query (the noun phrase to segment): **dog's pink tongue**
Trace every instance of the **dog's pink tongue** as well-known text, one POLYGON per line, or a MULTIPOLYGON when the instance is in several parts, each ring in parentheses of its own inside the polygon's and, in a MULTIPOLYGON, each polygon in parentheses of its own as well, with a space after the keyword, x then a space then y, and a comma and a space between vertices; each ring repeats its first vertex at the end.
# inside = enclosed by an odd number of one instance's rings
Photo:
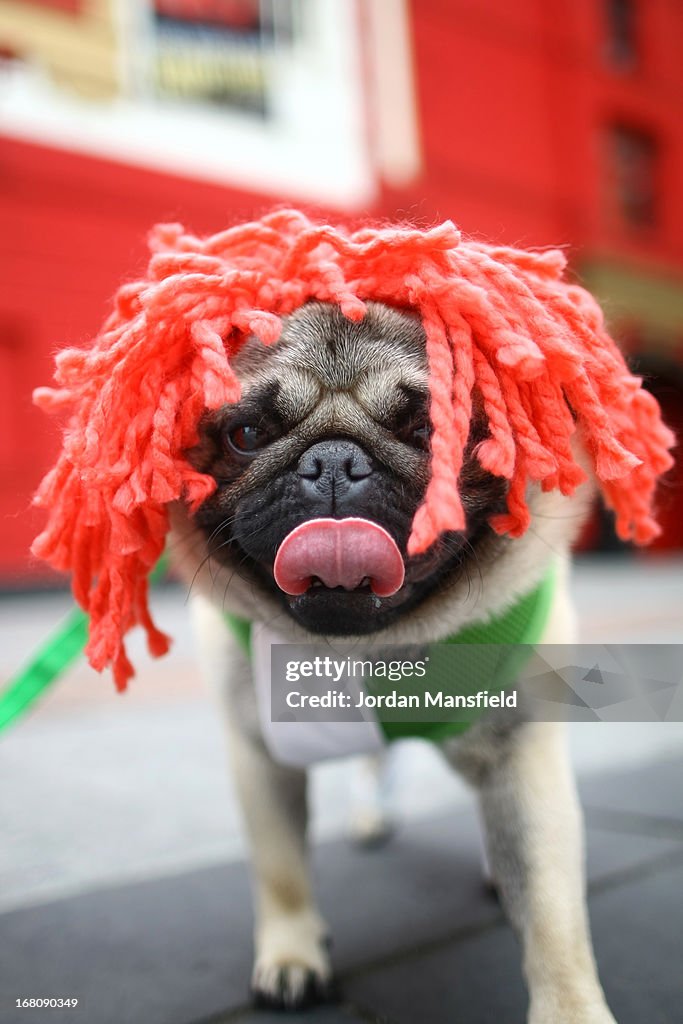
POLYGON ((308 521, 295 528, 284 538, 277 552, 274 564, 274 575, 277 585, 285 592, 292 595, 304 594, 317 576, 327 588, 340 586, 352 591, 367 578, 374 593, 385 598, 399 590, 404 580, 404 563, 398 547, 388 532, 377 524, 362 518, 349 517, 344 519, 319 518, 308 521))

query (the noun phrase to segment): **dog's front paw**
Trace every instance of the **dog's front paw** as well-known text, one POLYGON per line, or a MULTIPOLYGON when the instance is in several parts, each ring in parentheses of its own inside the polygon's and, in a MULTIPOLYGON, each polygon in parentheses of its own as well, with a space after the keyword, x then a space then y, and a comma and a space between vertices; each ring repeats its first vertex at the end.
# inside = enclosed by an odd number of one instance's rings
POLYGON ((325 930, 318 916, 309 910, 294 914, 279 916, 263 924, 257 936, 257 954, 251 982, 252 996, 256 1005, 283 1010, 295 1010, 330 1000, 334 997, 331 966, 326 946, 325 930))

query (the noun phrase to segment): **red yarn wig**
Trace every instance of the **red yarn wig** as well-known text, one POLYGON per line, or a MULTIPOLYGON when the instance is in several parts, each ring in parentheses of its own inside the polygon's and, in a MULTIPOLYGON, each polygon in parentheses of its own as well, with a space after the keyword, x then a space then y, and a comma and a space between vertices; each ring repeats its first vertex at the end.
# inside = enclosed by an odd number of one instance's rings
POLYGON ((197 425, 204 411, 238 400, 240 389, 229 362, 251 333, 267 345, 277 342, 283 317, 311 298, 336 303, 351 321, 363 318, 366 299, 417 310, 425 328, 431 392, 431 478, 422 504, 415 515, 408 553, 422 553, 442 532, 465 527, 458 480, 469 431, 473 389, 480 393, 490 433, 475 455, 485 470, 509 480, 507 512, 492 520, 494 530, 519 538, 530 524, 525 495, 529 481, 570 495, 586 476, 573 457, 570 440, 578 422, 606 502, 615 511, 618 536, 644 544, 659 533, 651 509, 657 477, 671 465, 672 434, 661 422, 658 405, 628 368, 605 329, 600 308, 585 290, 562 280, 566 260, 560 251, 530 252, 464 240, 450 221, 433 229, 369 228, 353 232, 311 222, 297 210, 280 210, 204 239, 189 234, 179 225, 158 225, 150 235, 151 257, 145 279, 121 287, 114 310, 89 350, 65 349, 56 357, 58 389, 39 388, 33 397, 44 410, 70 412, 59 460, 41 484, 34 501, 49 511, 48 524, 31 549, 58 569, 72 571, 74 595, 91 619, 87 656, 97 670, 111 663, 118 688, 134 673, 125 651, 124 636, 137 623, 146 628, 150 650, 157 656, 167 651, 168 639, 152 623, 148 607, 148 574, 162 552, 168 527, 167 503, 183 498, 192 511, 214 491, 215 480, 192 469, 183 454, 197 442, 197 425))

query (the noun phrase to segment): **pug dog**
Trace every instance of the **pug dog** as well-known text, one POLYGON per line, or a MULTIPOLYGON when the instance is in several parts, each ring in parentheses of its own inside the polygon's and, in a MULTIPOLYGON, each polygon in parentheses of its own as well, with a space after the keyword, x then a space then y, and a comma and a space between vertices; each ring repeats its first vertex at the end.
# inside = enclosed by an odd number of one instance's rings
MULTIPOLYGON (((172 507, 172 550, 177 570, 191 588, 193 613, 204 670, 223 694, 231 761, 251 847, 255 916, 254 997, 263 1004, 291 1010, 327 998, 332 980, 326 928, 314 903, 306 847, 306 771, 274 760, 262 735, 250 660, 225 623, 224 611, 234 612, 260 629, 274 630, 283 641, 310 642, 326 637, 401 644, 434 642, 503 610, 537 585, 553 562, 558 580, 542 642, 572 643, 575 625, 566 585, 569 551, 589 508, 591 488, 584 484, 572 498, 531 487, 528 499, 533 524, 519 540, 494 534, 488 520, 504 507, 507 483, 483 471, 473 454, 487 432, 476 398, 460 485, 467 529, 443 535, 425 554, 411 558, 405 552, 411 524, 429 478, 429 397, 425 334, 416 314, 371 302, 359 323, 348 320, 335 305, 312 301, 285 318, 282 336, 272 347, 250 338, 232 363, 243 390, 239 402, 206 415, 198 446, 187 455, 197 469, 216 478, 217 490, 192 517, 182 505, 172 507), (289 593, 278 584, 273 566, 284 539, 304 523, 359 518, 383 529, 402 554, 404 579, 392 595, 378 598, 365 578, 356 587, 345 586, 344 570, 325 585, 325 567, 302 593, 289 593)), ((581 819, 562 724, 520 720, 504 727, 482 719, 459 738, 442 744, 443 756, 477 789, 492 878, 522 947, 531 1024, 615 1024, 598 980, 587 920, 581 819)))

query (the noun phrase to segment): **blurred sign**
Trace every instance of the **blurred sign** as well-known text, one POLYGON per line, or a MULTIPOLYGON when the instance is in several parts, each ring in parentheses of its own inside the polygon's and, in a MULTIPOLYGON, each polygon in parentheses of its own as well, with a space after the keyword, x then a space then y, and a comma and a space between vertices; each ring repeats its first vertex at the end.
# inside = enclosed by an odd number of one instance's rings
POLYGON ((155 0, 154 5, 155 12, 160 16, 192 22, 200 22, 226 26, 232 29, 244 29, 252 31, 258 28, 261 20, 260 0, 155 0))
POLYGON ((376 180, 367 138, 367 104, 363 86, 362 27, 353 3, 335 0, 82 0, 76 14, 19 0, 0 0, 0 124, 4 134, 91 155, 267 195, 362 208, 374 194, 376 180))
POLYGON ((268 111, 268 62, 276 45, 291 38, 292 4, 289 0, 277 0, 277 23, 274 14, 275 3, 264 3, 257 0, 154 0, 154 57, 153 77, 156 93, 162 97, 172 97, 235 107, 266 115, 268 111))

